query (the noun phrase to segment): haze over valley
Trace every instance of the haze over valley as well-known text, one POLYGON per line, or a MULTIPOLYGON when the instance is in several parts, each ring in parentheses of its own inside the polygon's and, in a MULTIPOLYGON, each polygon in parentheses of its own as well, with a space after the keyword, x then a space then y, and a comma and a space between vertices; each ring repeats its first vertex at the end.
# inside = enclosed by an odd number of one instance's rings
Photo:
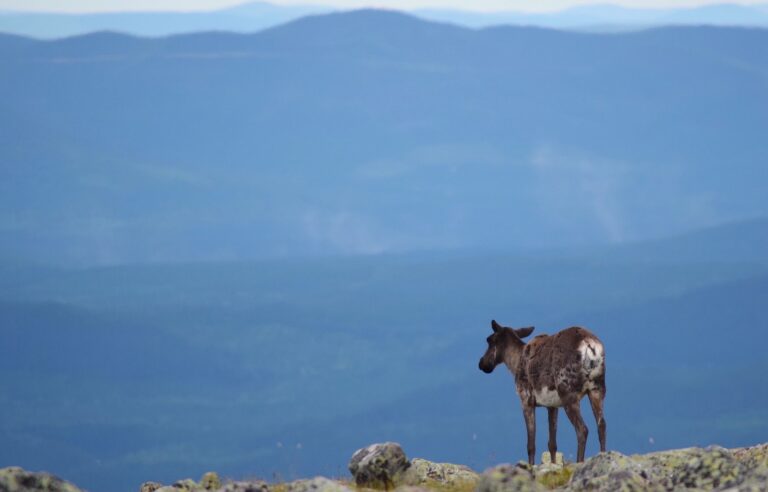
MULTIPOLYGON (((515 26, 469 29, 390 11, 362 10, 309 16, 255 33, 207 32, 151 38, 102 31, 53 41, 0 34, 0 465, 51 471, 90 490, 133 491, 147 479, 166 483, 214 469, 224 476, 283 480, 320 474, 343 477, 350 452, 372 442, 399 441, 410 455, 469 465, 477 470, 525 458, 523 421, 511 376, 501 369, 489 377, 477 369, 493 317, 508 326, 537 326, 534 335, 583 324, 606 343, 608 447, 626 453, 711 444, 735 447, 768 441, 766 361, 768 272, 768 138, 768 30, 742 27, 672 26, 621 33, 574 32, 515 26)), ((576 444, 571 428, 561 423, 560 448, 570 460, 576 444)), ((586 453, 596 453, 595 431, 586 453)))

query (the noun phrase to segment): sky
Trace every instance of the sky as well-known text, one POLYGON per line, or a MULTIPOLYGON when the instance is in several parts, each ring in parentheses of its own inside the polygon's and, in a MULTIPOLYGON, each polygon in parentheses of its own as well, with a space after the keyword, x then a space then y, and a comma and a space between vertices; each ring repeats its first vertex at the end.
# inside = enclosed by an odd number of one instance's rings
MULTIPOLYGON (((722 0, 613 0, 609 2, 601 0, 418 0, 270 0, 270 3, 286 5, 326 5, 343 8, 378 7, 408 10, 418 8, 433 7, 483 11, 506 10, 533 12, 553 11, 583 5, 607 3, 636 8, 679 8, 726 3, 722 0)), ((243 3, 243 0, 0 0, 0 10, 47 12, 73 12, 147 11, 154 10, 193 11, 221 9, 243 3)), ((768 0, 744 0, 730 3, 747 4, 765 4, 768 0)))

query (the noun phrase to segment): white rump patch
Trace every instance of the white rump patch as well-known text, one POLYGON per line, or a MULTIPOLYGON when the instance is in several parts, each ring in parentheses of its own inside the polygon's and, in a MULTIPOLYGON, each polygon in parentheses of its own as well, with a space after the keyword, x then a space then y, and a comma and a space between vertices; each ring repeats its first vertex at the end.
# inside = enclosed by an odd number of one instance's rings
POLYGON ((593 379, 603 374, 604 368, 604 349, 602 344, 597 340, 588 338, 581 342, 578 348, 581 356, 582 363, 588 379, 593 379))
POLYGON ((546 386, 542 388, 534 391, 534 395, 537 405, 548 407, 558 407, 562 406, 562 402, 557 391, 548 389, 546 386))

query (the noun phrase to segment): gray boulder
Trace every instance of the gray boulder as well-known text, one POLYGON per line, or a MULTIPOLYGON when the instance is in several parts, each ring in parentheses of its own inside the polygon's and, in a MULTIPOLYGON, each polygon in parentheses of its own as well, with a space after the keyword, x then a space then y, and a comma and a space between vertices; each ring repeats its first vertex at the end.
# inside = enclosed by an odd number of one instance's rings
POLYGON ((517 464, 505 464, 496 466, 485 471, 480 477, 476 490, 476 492, 541 492, 546 490, 543 486, 536 482, 534 476, 532 469, 527 463, 521 462, 517 464))
POLYGON ((0 469, 0 491, 5 492, 34 492, 38 491, 53 492, 82 492, 76 486, 57 477, 45 472, 28 472, 19 467, 9 467, 0 469))
POLYGON ((217 490, 221 488, 221 481, 218 474, 212 471, 204 474, 200 481, 200 485, 203 489, 211 491, 213 490, 217 490))
POLYGON ((286 484, 286 492, 353 492, 350 488, 336 481, 323 477, 317 477, 307 480, 299 480, 286 484))
POLYGON ((655 453, 638 457, 638 461, 650 466, 651 479, 668 490, 684 488, 691 488, 712 490, 737 486, 749 476, 749 466, 739 461, 726 449, 716 446, 711 446, 707 448, 693 448, 655 453))
POLYGON ((405 454, 400 445, 396 443, 388 442, 376 444, 357 450, 353 455, 349 463, 348 467, 357 485, 373 488, 392 488, 397 482, 401 482, 402 475, 410 466, 405 454))
MULTIPOLYGON (((551 455, 549 451, 542 452, 541 464, 548 465, 552 465, 551 455)), ((554 465, 564 465, 564 457, 562 452, 556 452, 555 456, 556 458, 554 465)))
POLYGON ((192 479, 184 479, 178 481, 171 485, 167 486, 163 486, 155 490, 155 492, 205 492, 205 489, 192 479))
POLYGON ((426 487, 413 485, 401 485, 394 489, 397 492, 431 492, 431 489, 426 487))
POLYGON ((467 466, 447 463, 437 463, 418 458, 411 460, 411 465, 408 469, 402 476, 402 480, 405 484, 417 486, 420 485, 447 485, 451 486, 461 484, 475 484, 479 479, 479 475, 467 466))
POLYGON ((219 492, 269 492, 269 486, 266 482, 258 480, 253 481, 234 481, 226 483, 217 491, 219 492))
POLYGON ((731 450, 732 456, 738 461, 746 465, 749 469, 768 468, 768 444, 761 444, 759 445, 743 448, 738 448, 731 450))
POLYGON ((140 487, 140 491, 138 492, 154 492, 163 487, 163 485, 157 482, 156 482, 148 481, 150 482, 144 482, 140 487))
POLYGON ((658 490, 661 488, 649 479, 649 473, 642 465, 631 458, 615 451, 607 451, 594 456, 582 464, 577 466, 569 482, 569 489, 576 491, 593 491, 606 492, 658 490))

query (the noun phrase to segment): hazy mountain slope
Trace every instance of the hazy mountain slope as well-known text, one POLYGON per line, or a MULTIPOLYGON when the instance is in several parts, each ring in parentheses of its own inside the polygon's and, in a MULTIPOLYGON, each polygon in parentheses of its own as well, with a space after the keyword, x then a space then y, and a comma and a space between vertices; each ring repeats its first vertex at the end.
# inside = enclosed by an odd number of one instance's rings
MULTIPOLYGON (((499 277, 470 275, 484 262, 457 258, 440 261, 411 258, 407 264, 372 258, 362 261, 319 262, 261 268, 208 265, 203 268, 131 267, 71 273, 52 290, 45 278, 30 279, 16 297, 35 295, 91 306, 86 310, 48 303, 2 302, 0 312, 3 322, 0 460, 36 469, 51 469, 97 491, 117 482, 128 490, 147 478, 167 481, 213 468, 231 476, 334 474, 353 448, 378 440, 400 440, 417 454, 479 467, 524 456, 523 426, 509 376, 501 369, 489 377, 477 370, 491 316, 510 324, 536 324, 540 334, 578 323, 592 328, 608 346, 609 394, 607 405, 610 447, 629 453, 670 446, 717 443, 735 446, 765 440, 764 356, 756 349, 766 343, 764 299, 768 284, 765 274, 701 283, 691 273, 647 271, 648 281, 658 282, 655 292, 636 287, 642 276, 590 263, 581 270, 560 261, 511 271, 499 258, 486 259, 488 272, 497 266, 499 277), (86 286, 93 282, 124 299, 119 303, 86 286)), ((564 420, 560 448, 572 454, 575 439, 564 420)), ((704 264, 699 275, 714 274, 704 264)))
MULTIPOLYGON (((143 36, 160 36, 201 31, 214 31, 254 32, 293 20, 305 15, 336 10, 332 7, 275 5, 264 2, 250 2, 237 7, 207 12, 188 13, 178 12, 138 12, 79 14, 33 13, 0 11, 0 31, 45 39, 51 39, 108 30, 143 36)), ((762 27, 768 26, 768 7, 761 5, 722 4, 680 9, 654 9, 628 8, 607 4, 595 4, 546 13, 529 13, 512 11, 483 12, 443 9, 416 9, 412 14, 429 21, 448 22, 466 27, 477 28, 501 25, 520 25, 572 30, 617 31, 639 29, 671 25, 704 25, 762 27)))
MULTIPOLYGON (((768 251, 768 219, 764 218, 753 219, 724 224, 700 230, 691 231, 672 237, 627 244, 604 249, 597 255, 605 260, 631 262, 666 263, 682 264, 689 263, 715 263, 732 262, 765 264, 768 258, 764 251, 768 251)), ((593 250, 583 252, 584 257, 593 257, 597 254, 593 250)))
POLYGON ((331 7, 313 6, 280 6, 262 2, 252 2, 236 7, 207 12, 130 12, 79 14, 0 12, 0 31, 28 36, 41 39, 52 39, 85 34, 91 32, 108 30, 143 36, 160 36, 201 31, 214 31, 254 32, 299 18, 309 14, 332 11, 331 7))
POLYGON ((623 35, 585 35, 514 27, 474 31, 428 23, 391 12, 362 11, 306 19, 252 36, 213 33, 148 40, 103 33, 55 42, 37 42, 2 48, 5 75, 0 82, 2 151, 1 255, 50 261, 113 262, 176 259, 231 259, 302 254, 351 253, 498 246, 508 248, 564 247, 661 236, 723 221, 768 213, 763 164, 768 147, 761 130, 768 124, 762 74, 768 64, 764 46, 768 33, 758 30, 697 28, 666 29, 623 35))
POLYGON ((510 11, 503 11, 486 13, 443 9, 432 9, 418 10, 414 13, 428 20, 449 22, 475 28, 506 24, 535 26, 561 29, 618 31, 672 25, 706 25, 763 27, 768 26, 768 10, 765 5, 747 5, 731 4, 709 5, 699 7, 674 9, 629 8, 608 4, 595 4, 575 7, 556 12, 546 13, 526 13, 510 11))
MULTIPOLYGON (((320 322, 312 311, 337 312, 363 326, 371 311, 396 319, 410 319, 412 324, 430 324, 438 317, 460 323, 485 321, 486 312, 557 322, 558 313, 546 314, 554 308, 562 314, 606 310, 613 307, 639 304, 660 297, 678 296, 692 290, 753 277, 765 271, 767 249, 759 247, 766 230, 764 220, 758 219, 691 232, 679 237, 596 250, 571 256, 568 251, 517 256, 498 250, 475 251, 248 262, 151 264, 79 269, 0 264, 0 298, 25 303, 60 302, 90 310, 106 310, 119 313, 139 309, 153 315, 183 315, 195 319, 194 305, 225 312, 232 311, 245 318, 256 315, 279 324, 285 311, 290 311, 293 321, 320 322), (472 310, 481 314, 480 319, 460 319, 472 310), (459 295, 463 300, 458 305, 451 300, 459 295)), ((334 324, 333 318, 327 319, 325 327, 334 324)))

